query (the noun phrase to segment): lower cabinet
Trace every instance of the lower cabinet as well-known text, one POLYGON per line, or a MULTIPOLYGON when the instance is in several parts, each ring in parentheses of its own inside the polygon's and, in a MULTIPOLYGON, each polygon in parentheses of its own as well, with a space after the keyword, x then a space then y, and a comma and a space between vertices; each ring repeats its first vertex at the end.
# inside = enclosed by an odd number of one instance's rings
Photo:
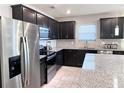
POLYGON ((56 59, 56 69, 58 70, 63 64, 63 50, 61 50, 57 52, 56 59))
POLYGON ((82 67, 84 56, 85 58, 85 54, 84 51, 80 50, 76 50, 69 49, 65 50, 64 51, 64 64, 65 66, 69 66, 82 67))
POLYGON ((41 86, 46 83, 47 83, 47 70, 46 57, 45 57, 41 59, 40 60, 40 80, 41 86))
POLYGON ((59 65, 63 65, 63 50, 59 51, 58 50, 56 57, 56 64, 59 65))
POLYGON ((63 55, 64 59, 63 57, 64 61, 64 65, 67 66, 81 67, 82 67, 85 56, 86 53, 97 53, 97 50, 86 50, 72 49, 66 49, 63 51, 63 55))
POLYGON ((124 51, 113 51, 113 54, 120 55, 124 55, 124 51))

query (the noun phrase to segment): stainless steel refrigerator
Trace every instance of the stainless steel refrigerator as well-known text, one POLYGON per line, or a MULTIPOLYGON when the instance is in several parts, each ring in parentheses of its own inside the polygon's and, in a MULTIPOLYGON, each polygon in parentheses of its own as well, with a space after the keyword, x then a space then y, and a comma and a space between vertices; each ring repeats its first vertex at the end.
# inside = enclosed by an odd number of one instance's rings
POLYGON ((28 88, 36 88, 40 87, 40 71, 39 46, 39 37, 38 26, 34 24, 29 23, 8 18, 0 17, 0 87, 7 88, 23 88, 21 87, 28 88))

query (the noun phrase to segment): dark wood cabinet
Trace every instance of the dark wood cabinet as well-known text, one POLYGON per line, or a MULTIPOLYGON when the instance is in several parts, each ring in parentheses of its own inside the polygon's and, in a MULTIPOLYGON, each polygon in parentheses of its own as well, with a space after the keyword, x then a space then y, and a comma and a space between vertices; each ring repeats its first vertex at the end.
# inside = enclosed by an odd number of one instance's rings
POLYGON ((21 5, 15 5, 11 6, 12 8, 12 16, 14 19, 23 20, 23 6, 21 5))
POLYGON ((36 12, 30 9, 23 7, 23 21, 30 22, 34 24, 36 24, 36 12))
POLYGON ((47 68, 46 59, 48 58, 45 57, 41 59, 40 60, 40 80, 41 86, 46 83, 47 83, 47 68))
POLYGON ((63 50, 59 51, 58 50, 56 57, 56 64, 59 65, 63 65, 63 50))
POLYGON ((124 51, 113 51, 113 54, 120 55, 124 55, 124 51))
POLYGON ((124 18, 122 17, 117 17, 119 18, 116 17, 114 18, 104 18, 100 19, 100 38, 103 39, 119 39, 123 38, 123 28, 124 30, 123 26, 124 22, 123 24, 124 20, 124 18), (115 35, 115 29, 118 25, 119 31, 119 35, 115 35))
POLYGON ((57 21, 50 18, 49 19, 49 28, 50 32, 49 35, 50 39, 58 39, 59 37, 59 23, 57 21))
POLYGON ((81 67, 82 67, 85 56, 86 53, 97 53, 97 50, 86 50, 72 49, 65 49, 63 54, 64 56, 64 65, 68 66, 81 67))
POLYGON ((100 22, 100 38, 102 39, 106 38, 107 39, 112 37, 111 34, 112 33, 111 26, 111 20, 107 19, 101 19, 100 22))
POLYGON ((81 67, 82 67, 83 63, 83 58, 84 60, 85 55, 84 51, 80 50, 76 50, 68 49, 66 50, 64 50, 64 65, 67 66, 81 67))
POLYGON ((59 22, 57 21, 55 21, 55 27, 56 39, 60 39, 59 36, 60 38, 59 29, 59 22))
POLYGON ((123 35, 124 31, 123 33, 124 27, 124 17, 119 17, 118 19, 119 31, 119 36, 114 37, 117 38, 122 39, 123 37, 123 35))
POLYGON ((37 24, 43 27, 48 28, 50 26, 48 24, 49 18, 41 14, 37 13, 37 24))
POLYGON ((75 35, 75 21, 69 21, 65 22, 60 22, 59 25, 59 38, 62 39, 74 39, 75 35))
POLYGON ((33 10, 22 5, 15 5, 13 6, 12 7, 12 15, 14 19, 16 19, 28 22, 35 24, 36 24, 36 12, 33 10))
POLYGON ((95 53, 96 55, 97 51, 98 50, 82 50, 86 52, 84 53, 95 53))
POLYGON ((20 5, 13 5, 12 8, 12 15, 14 19, 16 19, 28 22, 39 25, 40 26, 44 27, 49 29, 49 38, 52 39, 74 39, 75 35, 75 21, 69 21, 59 22, 42 14, 34 10, 23 5, 19 4, 20 5))
POLYGON ((56 23, 53 19, 49 18, 49 28, 50 32, 49 35, 50 39, 56 39, 56 34, 55 27, 56 23))
POLYGON ((67 39, 68 38, 68 34, 66 30, 65 32, 65 29, 66 25, 65 24, 67 23, 60 22, 59 25, 59 38, 62 39, 67 39))

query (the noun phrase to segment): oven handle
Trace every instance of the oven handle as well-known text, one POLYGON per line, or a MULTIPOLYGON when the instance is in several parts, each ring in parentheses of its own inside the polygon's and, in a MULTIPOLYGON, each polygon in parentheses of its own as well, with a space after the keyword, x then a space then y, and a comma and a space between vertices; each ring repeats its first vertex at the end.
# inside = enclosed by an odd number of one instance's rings
POLYGON ((56 53, 53 54, 47 57, 47 61, 48 61, 55 57, 56 55, 56 53))

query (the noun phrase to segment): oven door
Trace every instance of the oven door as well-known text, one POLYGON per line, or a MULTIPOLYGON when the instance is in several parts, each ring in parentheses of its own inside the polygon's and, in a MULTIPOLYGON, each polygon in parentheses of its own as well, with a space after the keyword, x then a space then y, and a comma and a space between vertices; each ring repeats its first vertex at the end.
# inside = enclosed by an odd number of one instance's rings
POLYGON ((56 61, 56 53, 53 53, 47 56, 47 82, 51 81, 54 76, 55 76, 56 72, 56 63, 55 65, 56 61))
POLYGON ((47 61, 49 61, 56 58, 56 53, 54 53, 52 54, 47 56, 47 61))

